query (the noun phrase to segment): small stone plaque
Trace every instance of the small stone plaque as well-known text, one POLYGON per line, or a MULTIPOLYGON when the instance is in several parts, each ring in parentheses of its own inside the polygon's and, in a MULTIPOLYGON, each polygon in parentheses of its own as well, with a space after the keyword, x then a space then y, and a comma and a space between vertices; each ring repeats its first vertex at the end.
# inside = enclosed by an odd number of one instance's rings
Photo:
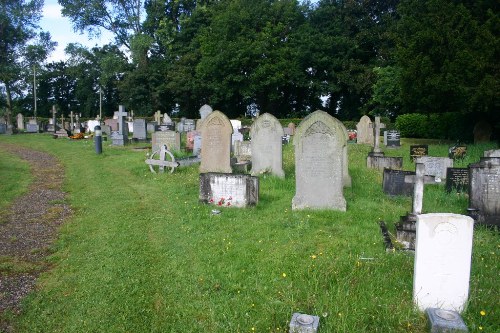
POLYGON ((315 333, 318 331, 319 323, 319 316, 307 315, 309 314, 294 313, 291 320, 289 325, 290 327, 289 333, 315 333))
POLYGON ((429 320, 430 332, 433 333, 443 333, 454 332, 452 333, 468 332, 467 327, 458 312, 450 310, 446 310, 435 308, 427 308, 426 311, 429 320))
POLYGON ((448 157, 454 159, 452 160, 458 159, 462 159, 466 156, 467 150, 467 146, 463 145, 455 145, 451 147, 450 147, 448 151, 448 157))
POLYGON ((403 157, 394 157, 384 156, 383 153, 376 153, 370 152, 367 158, 367 167, 382 170, 385 168, 392 169, 402 169, 403 161, 403 157))
POLYGON ((454 190, 461 193, 463 192, 467 193, 469 185, 469 168, 447 168, 446 179, 446 190, 448 193, 454 190))
POLYGON ((259 196, 259 178, 248 175, 223 173, 200 173, 200 189, 199 200, 205 203, 228 207, 244 207, 257 205, 259 196))
POLYGON ((416 160, 415 159, 419 157, 428 155, 428 145, 411 145, 410 148, 410 157, 412 162, 416 160))
POLYGON ((411 196, 413 192, 413 183, 404 182, 407 175, 415 175, 415 172, 409 171, 388 169, 386 168, 383 173, 383 192, 391 196, 403 195, 404 196, 411 196))
POLYGON ((35 123, 36 124, 31 123, 27 123, 29 124, 26 124, 26 128, 27 132, 32 133, 37 133, 39 130, 39 125, 35 123))

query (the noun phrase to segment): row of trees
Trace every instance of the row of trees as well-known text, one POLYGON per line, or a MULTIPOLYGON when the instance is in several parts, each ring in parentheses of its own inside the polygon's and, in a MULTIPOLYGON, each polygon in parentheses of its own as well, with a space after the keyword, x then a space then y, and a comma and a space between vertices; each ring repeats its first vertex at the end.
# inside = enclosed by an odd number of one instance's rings
POLYGON ((5 0, 0 7, 0 77, 7 108, 17 108, 27 115, 33 114, 33 89, 30 84, 34 66, 39 70, 37 98, 40 115, 46 115, 54 102, 64 111, 77 110, 87 117, 98 114, 100 90, 105 114, 110 115, 120 102, 137 115, 151 116, 156 110, 169 113, 176 108, 182 116, 195 117, 200 106, 207 103, 233 117, 244 115, 252 108, 281 117, 295 117, 320 108, 343 120, 357 119, 363 114, 377 114, 392 117, 406 112, 433 113, 456 111, 494 117, 499 108, 499 3, 494 0, 321 0, 314 3, 292 0, 59 0, 65 16, 69 17, 77 31, 94 35, 104 28, 115 35, 115 44, 87 49, 74 43, 67 47, 68 60, 54 63, 42 63, 52 46, 48 34, 35 34, 42 0, 21 1, 5 0), (38 36, 37 43, 29 42, 38 36))

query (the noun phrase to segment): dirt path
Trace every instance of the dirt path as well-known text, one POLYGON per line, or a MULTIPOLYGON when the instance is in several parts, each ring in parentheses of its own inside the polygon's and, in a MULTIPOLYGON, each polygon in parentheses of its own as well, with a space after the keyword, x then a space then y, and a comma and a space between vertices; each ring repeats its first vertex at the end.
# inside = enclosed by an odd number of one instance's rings
POLYGON ((6 209, 0 212, 0 332, 14 332, 13 328, 2 314, 8 311, 18 315, 21 311, 20 304, 23 297, 33 290, 36 279, 41 272, 49 268, 45 259, 49 252, 49 246, 56 239, 59 225, 71 215, 71 209, 65 202, 65 194, 62 190, 62 185, 64 178, 64 169, 53 155, 10 144, 0 143, 0 155, 2 150, 15 154, 30 163, 33 181, 26 194, 19 197, 6 209))

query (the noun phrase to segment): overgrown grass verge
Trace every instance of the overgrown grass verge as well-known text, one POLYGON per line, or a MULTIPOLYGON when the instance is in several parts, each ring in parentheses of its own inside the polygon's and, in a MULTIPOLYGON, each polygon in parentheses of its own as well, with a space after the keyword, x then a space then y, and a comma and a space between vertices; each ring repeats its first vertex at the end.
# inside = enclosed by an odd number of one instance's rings
MULTIPOLYGON (((10 203, 17 197, 23 194, 27 191, 29 185, 32 181, 33 177, 31 176, 29 164, 20 158, 0 148, 0 211, 4 211, 9 203, 10 203)), ((2 222, 0 216, 0 223, 2 222)))
MULTIPOLYGON (((292 145, 284 147, 285 180, 263 176, 260 181, 260 200, 257 207, 245 209, 223 208, 220 215, 211 215, 212 207, 198 203, 199 177, 197 166, 177 169, 173 174, 152 174, 144 162, 147 152, 109 146, 105 141, 103 155, 96 155, 91 141, 54 140, 46 135, 19 135, 0 139, 53 153, 61 159, 67 174, 65 187, 75 214, 65 225, 50 260, 54 268, 40 278, 37 291, 25 301, 23 315, 15 320, 19 332, 286 332, 293 311, 320 315, 320 332, 427 332, 425 316, 414 310, 412 299, 413 255, 406 253, 386 253, 378 225, 379 220, 387 221, 390 227, 411 208, 411 198, 389 198, 381 192, 382 172, 366 168, 366 156, 370 148, 363 145, 349 145, 349 167, 353 185, 343 191, 347 201, 347 212, 317 211, 294 211, 290 209, 295 187, 292 145)), ((498 284, 498 256, 500 249, 497 233, 480 227, 475 230, 469 305, 463 316, 471 332, 492 332, 499 327, 498 284)), ((465 213, 467 199, 464 195, 446 194, 442 186, 426 186, 423 211, 465 213)), ((405 169, 415 168, 409 160, 409 140, 400 149, 385 152, 392 156, 404 156, 405 169)), ((431 155, 446 156, 448 145, 431 144, 431 155)), ((469 146, 469 159, 479 160, 480 149, 469 146)))

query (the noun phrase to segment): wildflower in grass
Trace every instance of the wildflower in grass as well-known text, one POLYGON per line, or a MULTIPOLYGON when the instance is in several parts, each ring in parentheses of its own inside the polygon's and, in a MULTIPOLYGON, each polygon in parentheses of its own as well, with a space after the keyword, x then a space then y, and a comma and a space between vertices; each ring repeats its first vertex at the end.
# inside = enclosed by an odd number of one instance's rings
POLYGON ((487 313, 483 310, 480 311, 481 316, 485 316, 486 314, 487 313))
POLYGON ((483 330, 483 327, 481 326, 477 327, 480 329, 478 330, 483 330))
POLYGON ((286 273, 282 273, 282 277, 285 278, 286 278, 287 274, 286 276, 286 273))
POLYGON ((313 259, 316 259, 318 257, 315 255, 311 255, 312 260, 313 259))

